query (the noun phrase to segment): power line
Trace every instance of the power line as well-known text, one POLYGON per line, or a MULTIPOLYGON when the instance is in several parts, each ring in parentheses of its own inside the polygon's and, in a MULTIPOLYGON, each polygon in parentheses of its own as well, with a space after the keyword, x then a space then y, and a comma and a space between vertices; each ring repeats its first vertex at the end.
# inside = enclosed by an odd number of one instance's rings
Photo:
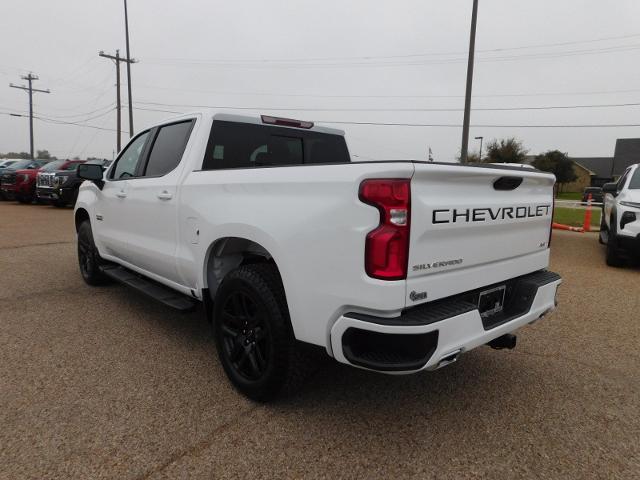
MULTIPOLYGON (((154 61, 198 61, 213 62, 236 63, 277 63, 300 62, 327 61, 334 60, 338 61, 382 59, 410 58, 432 56, 445 56, 466 55, 468 51, 453 51, 451 52, 430 52, 409 54, 393 55, 366 55, 339 57, 317 57, 266 59, 242 59, 238 60, 230 59, 208 59, 203 60, 193 59, 152 57, 145 60, 154 61)), ((621 40, 640 37, 640 33, 626 35, 602 37, 592 39, 551 43, 546 43, 489 49, 477 50, 478 53, 489 53, 513 51, 528 49, 564 46, 594 43, 604 41, 621 40)))
POLYGON ((142 107, 138 107, 134 106, 134 110, 148 111, 157 112, 168 113, 177 114, 181 114, 185 112, 160 109, 146 108, 142 107))
POLYGON ((115 107, 115 103, 112 103, 88 112, 79 113, 75 114, 63 115, 57 115, 47 114, 48 117, 55 118, 60 118, 60 119, 80 117, 91 115, 98 112, 102 112, 107 109, 107 113, 112 111, 115 107))
MULTIPOLYGON (((151 105, 169 107, 196 108, 229 109, 227 110, 248 110, 285 111, 298 111, 321 112, 329 111, 360 112, 457 112, 464 110, 461 108, 321 108, 299 107, 269 107, 267 106, 237 107, 226 105, 205 105, 183 104, 171 104, 156 102, 150 102, 140 101, 136 104, 145 105, 151 105)), ((508 107, 488 107, 474 108, 473 111, 522 111, 541 110, 603 108, 615 108, 640 106, 640 102, 631 102, 627 103, 605 104, 552 105, 544 106, 508 107)), ((166 111, 169 113, 179 113, 181 112, 166 111)))
MULTIPOLYGON (((408 99, 425 98, 463 98, 464 95, 439 94, 425 95, 377 95, 359 94, 355 95, 343 94, 338 94, 334 95, 328 94, 300 93, 301 94, 289 93, 257 92, 244 92, 224 91, 178 88, 147 85, 140 85, 140 87, 151 89, 186 92, 213 94, 221 95, 250 96, 295 97, 306 98, 404 98, 408 99)), ((635 93, 640 92, 640 89, 621 90, 564 92, 532 92, 512 93, 474 94, 474 98, 523 97, 552 96, 561 96, 602 95, 635 93)))
MULTIPOLYGON (((90 116, 82 119, 76 119, 75 122, 81 123, 95 119, 100 118, 110 113, 116 109, 111 105, 110 105, 108 110, 100 113, 100 114, 94 116, 90 116)), ((37 118, 51 120, 60 120, 64 121, 65 117, 61 117, 50 115, 41 115, 37 118)), ((12 110, 11 113, 15 113, 20 114, 17 116, 23 116, 27 112, 15 110, 12 110)), ((102 109, 91 112, 88 113, 94 113, 102 110, 102 109)), ((11 110, 10 108, 6 110, 11 110)))
MULTIPOLYGON (((640 127, 640 124, 540 124, 536 125, 526 124, 472 124, 471 127, 476 128, 532 128, 536 129, 549 128, 635 128, 640 127)), ((406 127, 454 128, 461 128, 462 124, 395 123, 396 122, 374 122, 352 121, 324 120, 314 120, 315 123, 329 124, 348 125, 377 126, 406 127)), ((40 120, 49 123, 65 125, 72 125, 82 127, 93 128, 112 132, 116 129, 105 128, 93 125, 88 125, 80 123, 62 121, 34 116, 34 119, 40 120)), ((15 116, 25 116, 15 114, 8 112, 0 112, 0 114, 15 116)), ((174 112, 178 114, 183 112, 174 112)))
POLYGON ((71 125, 76 126, 96 129, 101 130, 115 132, 116 130, 114 129, 92 125, 74 122, 63 121, 45 118, 46 117, 33 117, 36 119, 48 123, 56 124, 61 125, 71 125))
MULTIPOLYGON (((462 57, 456 58, 432 59, 422 59, 407 61, 392 62, 388 61, 359 61, 315 63, 283 62, 249 62, 245 61, 241 63, 229 60, 221 61, 202 61, 186 59, 182 60, 176 59, 172 61, 160 60, 145 60, 146 64, 175 67, 189 66, 211 68, 220 67, 253 69, 258 68, 285 69, 327 68, 340 67, 380 67, 413 66, 442 65, 462 63, 467 60, 462 57)), ((503 62, 525 60, 534 60, 589 55, 595 55, 640 50, 640 44, 632 44, 607 47, 565 51, 488 57, 479 57, 476 62, 503 62)))
MULTIPOLYGON (((111 91, 112 84, 108 81, 108 77, 105 77, 104 81, 100 84, 104 87, 102 91, 98 96, 94 98, 91 108, 95 108, 99 101, 106 95, 111 91)), ((75 150, 84 133, 84 129, 77 129, 77 133, 74 140, 73 144, 70 145, 68 152, 68 157, 75 150)))
MULTIPOLYGON (((51 119, 44 117, 35 116, 32 118, 48 123, 62 125, 69 125, 96 129, 108 131, 115 131, 115 129, 105 128, 93 125, 89 125, 81 123, 51 119)), ((0 112, 2 114, 10 116, 21 117, 26 117, 26 115, 19 114, 8 112, 0 112)))

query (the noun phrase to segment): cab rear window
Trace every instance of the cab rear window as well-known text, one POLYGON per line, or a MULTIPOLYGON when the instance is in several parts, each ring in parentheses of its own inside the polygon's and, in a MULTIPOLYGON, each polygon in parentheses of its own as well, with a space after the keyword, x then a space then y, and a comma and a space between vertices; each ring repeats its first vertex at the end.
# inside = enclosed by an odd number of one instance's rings
POLYGON ((342 136, 288 128, 222 121, 214 121, 202 168, 204 170, 239 168, 252 168, 276 166, 331 163, 348 163, 350 159, 345 140, 342 136))

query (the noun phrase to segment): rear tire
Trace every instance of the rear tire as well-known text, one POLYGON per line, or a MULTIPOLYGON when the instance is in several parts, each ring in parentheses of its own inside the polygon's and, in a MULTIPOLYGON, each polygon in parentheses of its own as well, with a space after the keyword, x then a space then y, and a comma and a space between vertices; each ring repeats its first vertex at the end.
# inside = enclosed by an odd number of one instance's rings
POLYGON ((311 363, 305 360, 306 353, 295 339, 292 329, 282 281, 274 264, 253 264, 240 267, 228 273, 218 290, 214 305, 214 335, 220 361, 230 381, 238 391, 254 401, 267 402, 283 394, 293 392, 305 377, 311 363))
POLYGON ((105 281, 105 277, 100 268, 102 261, 97 250, 94 243, 91 226, 89 220, 85 220, 80 226, 78 230, 77 240, 78 244, 78 258, 81 275, 87 284, 93 286, 102 285, 105 281))
POLYGON ((616 218, 612 215, 610 219, 611 228, 609 230, 608 234, 608 238, 606 246, 606 264, 609 266, 618 268, 624 266, 624 261, 620 255, 617 241, 617 237, 616 218))
POLYGON ((54 206, 58 208, 62 208, 66 207, 66 202, 65 202, 61 200, 55 200, 53 203, 54 206))

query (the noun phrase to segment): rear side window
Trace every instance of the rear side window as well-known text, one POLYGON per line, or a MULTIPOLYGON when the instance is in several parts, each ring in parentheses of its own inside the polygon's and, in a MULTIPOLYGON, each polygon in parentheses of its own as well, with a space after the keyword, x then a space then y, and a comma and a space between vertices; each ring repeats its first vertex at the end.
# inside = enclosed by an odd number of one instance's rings
POLYGON ((340 136, 287 128, 221 121, 214 121, 212 130, 202 168, 204 170, 238 168, 248 168, 287 165, 317 164, 324 163, 348 163, 350 159, 344 138, 340 136))
POLYGON ((637 167, 635 171, 633 176, 629 184, 629 189, 640 189, 640 167, 637 167))
POLYGON ((176 123, 160 127, 157 133, 151 149, 145 170, 144 176, 163 176, 177 167, 183 155, 193 124, 193 120, 185 122, 176 123))

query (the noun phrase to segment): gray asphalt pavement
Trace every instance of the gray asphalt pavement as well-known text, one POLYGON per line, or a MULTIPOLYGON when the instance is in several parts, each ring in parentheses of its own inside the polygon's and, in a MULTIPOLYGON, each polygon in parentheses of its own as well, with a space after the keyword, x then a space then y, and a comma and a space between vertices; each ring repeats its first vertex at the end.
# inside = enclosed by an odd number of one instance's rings
POLYGON ((494 351, 485 346, 461 357, 458 363, 438 371, 406 377, 390 377, 357 370, 328 361, 296 397, 277 404, 259 406, 238 395, 226 381, 203 313, 178 314, 116 284, 92 289, 82 282, 75 257, 75 236, 71 209, 0 202, 0 479, 45 478, 111 479, 173 478, 460 478, 629 479, 640 477, 640 269, 614 269, 604 266, 604 253, 594 234, 554 233, 551 267, 563 275, 559 310, 550 317, 521 331, 515 351, 494 351))

